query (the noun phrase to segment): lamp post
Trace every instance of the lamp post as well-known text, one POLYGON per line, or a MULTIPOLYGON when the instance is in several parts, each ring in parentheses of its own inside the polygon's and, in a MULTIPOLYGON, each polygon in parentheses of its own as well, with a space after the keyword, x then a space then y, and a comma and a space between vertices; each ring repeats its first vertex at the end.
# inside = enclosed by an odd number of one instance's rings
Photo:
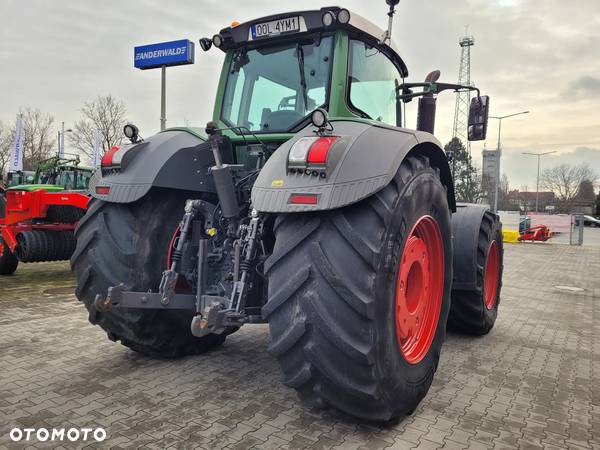
POLYGON ((57 155, 58 157, 62 157, 64 152, 64 134, 68 132, 72 132, 72 129, 69 129, 65 130, 64 123, 64 122, 62 122, 62 132, 60 129, 58 132, 58 148, 57 155))
POLYGON ((497 165, 497 171, 495 179, 495 187, 494 206, 493 211, 497 213, 498 207, 498 200, 500 177, 500 168, 501 146, 501 138, 502 120, 512 117, 524 114, 527 114, 531 111, 523 111, 520 112, 502 116, 489 116, 489 118, 500 120, 499 121, 498 137, 497 152, 498 152, 497 157, 498 158, 497 165))
POLYGON ((527 155, 532 155, 537 157, 537 169, 536 192, 536 204, 535 209, 536 213, 538 212, 539 200, 539 188, 540 166, 540 161, 541 157, 547 155, 552 154, 557 152, 555 151, 551 151, 549 152, 536 153, 530 152, 522 152, 522 154, 527 155))

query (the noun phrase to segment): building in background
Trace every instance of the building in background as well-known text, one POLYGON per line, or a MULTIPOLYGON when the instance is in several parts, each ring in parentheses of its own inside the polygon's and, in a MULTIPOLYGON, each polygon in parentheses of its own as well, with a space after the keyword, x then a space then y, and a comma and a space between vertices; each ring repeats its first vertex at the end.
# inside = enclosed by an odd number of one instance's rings
MULTIPOLYGON (((513 190, 509 191, 507 196, 508 204, 511 205, 512 209, 527 212, 535 211, 536 199, 536 192, 526 191, 513 190)), ((539 192, 539 212, 544 212, 551 213, 556 211, 557 201, 555 194, 552 192, 539 192)))
POLYGON ((484 149, 482 152, 482 177, 484 194, 489 205, 494 205, 496 191, 495 187, 500 184, 500 156, 501 152, 497 150, 490 150, 484 149))

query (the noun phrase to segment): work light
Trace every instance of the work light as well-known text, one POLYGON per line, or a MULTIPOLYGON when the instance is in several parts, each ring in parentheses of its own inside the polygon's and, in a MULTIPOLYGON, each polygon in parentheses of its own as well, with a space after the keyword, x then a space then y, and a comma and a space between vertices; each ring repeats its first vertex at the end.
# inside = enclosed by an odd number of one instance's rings
POLYGON ((322 22, 325 27, 329 27, 330 26, 334 23, 335 19, 335 18, 334 14, 330 11, 328 11, 324 13, 322 17, 322 22))
POLYGON ((345 24, 349 23, 350 19, 351 16, 349 11, 346 9, 341 9, 338 13, 338 14, 337 18, 340 23, 345 24))
POLYGON ((124 135, 133 143, 137 142, 138 138, 139 132, 138 128, 134 125, 132 124, 126 124, 123 129, 124 135))

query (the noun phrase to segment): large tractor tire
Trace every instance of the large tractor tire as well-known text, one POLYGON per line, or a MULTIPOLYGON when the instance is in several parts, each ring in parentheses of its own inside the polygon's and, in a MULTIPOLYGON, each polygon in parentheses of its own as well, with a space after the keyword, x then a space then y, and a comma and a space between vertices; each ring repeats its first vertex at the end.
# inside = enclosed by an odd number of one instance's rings
POLYGON ((18 260, 15 256, 10 250, 1 237, 0 238, 0 275, 12 275, 16 270, 18 266, 18 260))
MULTIPOLYGON (((13 274, 16 270, 18 265, 18 260, 5 243, 0 234, 0 275, 9 275, 13 274)), ((0 219, 4 219, 5 215, 6 202, 4 193, 0 188, 0 219)), ((0 232, 1 234, 1 227, 0 232)))
POLYGON ((453 220, 454 233, 456 246, 462 248, 455 250, 455 277, 459 277, 462 270, 474 271, 473 281, 470 286, 460 286, 453 288, 451 306, 448 322, 448 329, 455 332, 474 335, 485 335, 493 328, 497 317, 502 284, 503 262, 503 244, 502 225, 497 215, 488 210, 475 219, 470 218, 472 224, 466 224, 459 220, 453 220), (464 236, 465 232, 472 236, 464 236), (463 236, 458 235, 463 232, 463 236))
POLYGON ((99 312, 93 304, 97 294, 106 295, 108 288, 123 283, 126 290, 145 292, 151 289, 156 293, 165 267, 171 239, 183 214, 186 198, 185 193, 154 189, 142 199, 130 204, 116 204, 93 199, 84 218, 80 221, 76 231, 77 247, 71 259, 71 265, 77 280, 76 295, 85 305, 89 312, 89 319, 92 324, 97 324, 107 332, 109 338, 143 354, 156 357, 173 357, 204 352, 223 343, 225 339, 225 334, 197 338, 191 334, 190 327, 193 312, 177 310, 164 311, 122 308, 115 308, 110 312, 99 312))
POLYGON ((297 390, 300 398, 310 405, 318 407, 331 406, 351 415, 365 420, 386 421, 411 413, 428 391, 438 364, 449 310, 452 275, 452 253, 450 215, 446 191, 438 173, 424 156, 410 156, 402 164, 394 178, 386 188, 365 200, 339 210, 310 214, 279 215, 274 226, 276 240, 273 253, 264 265, 269 280, 268 302, 263 308, 263 316, 268 319, 271 336, 270 352, 277 357, 282 371, 284 384, 297 390))

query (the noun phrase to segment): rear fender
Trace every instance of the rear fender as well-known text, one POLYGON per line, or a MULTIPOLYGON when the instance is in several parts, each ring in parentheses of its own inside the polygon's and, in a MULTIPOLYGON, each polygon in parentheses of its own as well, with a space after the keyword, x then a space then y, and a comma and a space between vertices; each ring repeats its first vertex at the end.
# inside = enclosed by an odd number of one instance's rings
POLYGON ((139 144, 127 146, 115 154, 117 163, 115 167, 104 168, 95 172, 90 181, 90 193, 94 198, 115 203, 130 203, 142 198, 153 187, 158 187, 210 193, 216 192, 211 177, 207 175, 214 162, 210 147, 200 136, 183 130, 169 130, 153 136, 139 144))
POLYGON ((454 253, 454 277, 452 290, 473 290, 477 288, 477 255, 479 232, 484 215, 490 208, 484 205, 466 204, 459 203, 455 212, 452 216, 452 226, 454 253))
POLYGON ((254 208, 261 212, 276 213, 329 210, 339 208, 359 201, 384 188, 394 176, 405 158, 409 155, 422 154, 428 156, 432 165, 439 169, 442 181, 447 188, 449 206, 452 210, 456 209, 452 179, 446 156, 439 143, 431 134, 391 126, 344 120, 333 121, 333 136, 340 136, 329 152, 327 163, 327 174, 325 178, 311 174, 289 173, 287 166, 288 154, 293 144, 303 137, 314 136, 313 127, 307 127, 277 149, 264 166, 252 189, 252 203, 254 208), (318 200, 317 204, 290 204, 291 194, 302 194, 317 195, 318 200))

